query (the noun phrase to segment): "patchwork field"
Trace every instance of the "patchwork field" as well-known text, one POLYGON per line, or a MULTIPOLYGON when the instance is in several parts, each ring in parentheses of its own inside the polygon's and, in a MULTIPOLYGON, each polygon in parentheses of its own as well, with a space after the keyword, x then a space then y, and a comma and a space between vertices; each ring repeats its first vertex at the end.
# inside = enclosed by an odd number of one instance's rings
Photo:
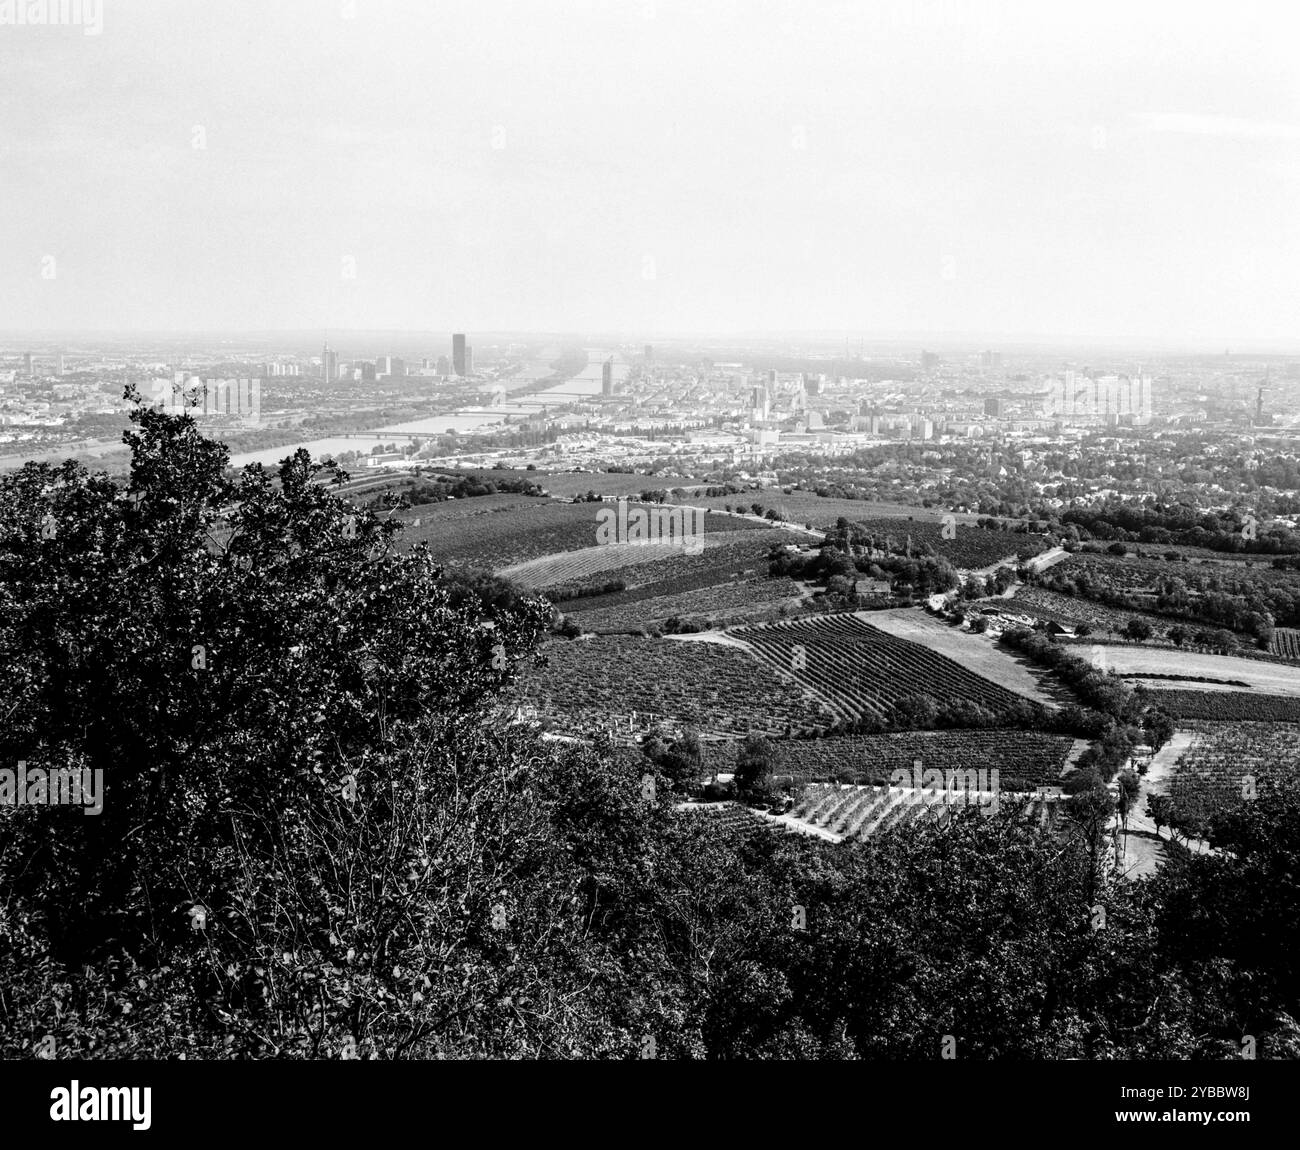
MULTIPOLYGON (((453 565, 477 566, 498 570, 575 552, 605 550, 597 547, 598 512, 602 503, 569 504, 545 498, 510 495, 491 495, 418 506, 397 516, 406 525, 401 544, 404 549, 425 542, 435 556, 453 565)), ((723 515, 708 515, 704 523, 705 542, 718 535, 759 536, 770 530, 723 515)))
POLYGON ((1287 659, 1300 661, 1300 630, 1296 629, 1279 627, 1274 630, 1269 649, 1271 653, 1287 659))
POLYGON ((872 535, 873 546, 883 548, 893 553, 919 553, 925 546, 960 569, 973 570, 988 568, 1003 562, 1012 567, 1021 559, 1033 557, 1045 551, 1051 542, 1047 536, 1035 534, 1020 534, 957 524, 952 528, 953 539, 945 538, 944 525, 939 521, 931 519, 900 522, 892 518, 873 517, 851 521, 872 535))
MULTIPOLYGON (((714 620, 719 618, 732 619, 746 614, 750 616, 798 603, 800 588, 788 577, 725 583, 703 588, 626 601, 617 605, 578 611, 574 616, 584 629, 594 631, 624 629, 659 623, 673 617, 714 620)), ((564 610, 579 606, 581 601, 562 604, 564 610)))
POLYGON ((774 735, 822 726, 832 718, 821 703, 792 677, 779 674, 736 646, 617 636, 593 636, 582 640, 549 642, 544 649, 549 665, 523 673, 516 690, 522 702, 533 705, 542 719, 558 727, 584 729, 608 729, 616 722, 622 730, 631 730, 630 715, 635 710, 643 726, 647 713, 712 734, 735 735, 756 731, 774 735))
POLYGON ((1300 697, 1262 694, 1243 690, 1229 690, 1213 687, 1206 689, 1185 689, 1182 683, 1178 688, 1152 689, 1146 680, 1134 684, 1146 694, 1149 700, 1172 717, 1181 720, 1205 720, 1236 723, 1247 721, 1276 722, 1300 722, 1300 697))
MULTIPOLYGON (((773 742, 776 775, 790 776, 795 783, 850 778, 855 784, 887 785, 894 770, 912 771, 918 759, 924 769, 999 771, 999 787, 1010 792, 1057 784, 1076 742, 1070 738, 1016 730, 973 729, 909 732, 810 739, 787 739, 773 742)), ((739 749, 735 743, 718 743, 707 748, 706 765, 721 772, 734 769, 739 749)))
MULTIPOLYGON (((822 828, 846 839, 862 840, 875 834, 922 820, 944 820, 953 812, 962 810, 963 802, 950 804, 943 793, 900 787, 813 785, 806 788, 803 798, 792 813, 794 818, 822 828)), ((1058 800, 1026 799, 1020 808, 1011 797, 998 794, 996 801, 999 812, 1019 809, 1022 818, 1044 826, 1052 826, 1057 816, 1058 800)), ((990 792, 961 796, 969 804, 993 814, 995 796, 990 792)))
MULTIPOLYGON (((592 580, 595 575, 633 570, 630 574, 668 573, 666 569, 661 570, 659 564, 665 560, 681 560, 680 566, 691 567, 691 561, 699 557, 672 543, 615 543, 581 548, 556 555, 549 555, 499 569, 498 574, 524 587, 535 590, 592 580)), ((747 530, 732 529, 708 532, 718 517, 710 515, 702 543, 704 551, 752 540, 762 541, 765 553, 772 544, 772 529, 757 527, 747 530)))
POLYGON ((697 556, 681 554, 667 557, 654 562, 623 568, 616 573, 628 585, 625 591, 573 600, 562 604, 566 614, 580 614, 618 607, 652 598, 764 578, 768 570, 768 555, 773 541, 763 533, 742 532, 697 556))
MULTIPOLYGON (((1203 684, 1179 681, 1178 690, 1189 691, 1202 687, 1210 691, 1237 690, 1300 698, 1300 668, 1276 662, 1194 652, 1175 649, 1112 644, 1079 645, 1077 650, 1096 661, 1099 653, 1107 669, 1113 670, 1121 676, 1143 674, 1192 676, 1218 682, 1203 684), (1246 687, 1227 687, 1228 682, 1245 683, 1246 687)), ((1143 684, 1155 690, 1159 682, 1148 681, 1143 684)))
MULTIPOLYGON (((774 508, 784 519, 802 524, 811 523, 815 529, 830 527, 841 517, 854 521, 871 518, 884 518, 895 520, 938 523, 943 512, 909 505, 818 497, 812 492, 802 491, 784 495, 779 489, 749 491, 734 495, 691 499, 701 505, 721 509, 726 505, 747 510, 756 502, 765 509, 774 508)), ((956 516, 957 523, 974 523, 978 516, 962 514, 956 516)))
POLYGON ((1051 706, 1074 700, 1050 673, 1016 657, 990 639, 950 625, 918 608, 902 608, 895 610, 874 611, 861 616, 868 624, 899 638, 918 643, 968 668, 984 678, 1035 701, 1051 706))
POLYGON ((1176 762, 1167 792, 1181 811, 1204 818, 1243 802, 1243 788, 1248 778, 1257 789, 1264 778, 1275 778, 1293 785, 1300 781, 1300 723, 1244 722, 1220 723, 1192 723, 1193 740, 1176 762))
POLYGON ((1130 620, 1137 619, 1148 623, 1158 635, 1162 635, 1171 627, 1178 624, 1178 620, 1151 613, 1117 608, 1038 587, 1022 584, 1017 586, 1007 606, 1009 610, 1072 627, 1085 623, 1096 633, 1123 629, 1130 620))
POLYGON ((919 643, 897 637, 864 621, 859 615, 834 615, 739 629, 728 633, 775 669, 792 674, 843 718, 854 719, 868 714, 890 721, 901 704, 914 706, 919 696, 926 696, 941 708, 973 703, 994 714, 1028 704, 1026 697, 986 678, 919 643))

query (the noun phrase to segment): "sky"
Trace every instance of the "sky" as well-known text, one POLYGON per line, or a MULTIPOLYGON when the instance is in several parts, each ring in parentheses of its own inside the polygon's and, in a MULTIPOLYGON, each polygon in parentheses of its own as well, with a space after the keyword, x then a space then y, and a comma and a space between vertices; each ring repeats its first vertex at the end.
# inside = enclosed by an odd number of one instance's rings
POLYGON ((1300 350, 1300 4, 1152 2, 723 0, 437 0, 104 0, 101 27, 14 21, 31 0, 0 1, 0 330, 482 330, 645 333, 836 332, 866 337, 914 331, 1161 340, 1208 346, 1255 340, 1300 350))

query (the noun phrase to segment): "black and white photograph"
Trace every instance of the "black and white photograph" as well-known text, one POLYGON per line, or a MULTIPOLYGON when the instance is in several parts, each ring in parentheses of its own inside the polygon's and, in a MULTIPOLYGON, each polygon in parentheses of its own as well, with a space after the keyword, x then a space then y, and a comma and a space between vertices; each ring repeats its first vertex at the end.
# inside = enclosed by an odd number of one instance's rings
POLYGON ((1273 1074, 1300 1054, 1300 7, 1269 0, 0 0, 0 1037, 5 1115, 30 1136, 337 1135, 351 1119, 381 1144, 401 1131, 402 1105, 341 1114, 324 1100, 373 1092, 467 1103, 546 1130, 568 1125, 510 1086, 625 1106, 641 1090, 668 1129, 728 1114, 825 1135, 823 1104, 942 1134, 970 1129, 970 1106, 1006 1110, 995 1129, 1244 1139, 1294 1090, 1273 1074))

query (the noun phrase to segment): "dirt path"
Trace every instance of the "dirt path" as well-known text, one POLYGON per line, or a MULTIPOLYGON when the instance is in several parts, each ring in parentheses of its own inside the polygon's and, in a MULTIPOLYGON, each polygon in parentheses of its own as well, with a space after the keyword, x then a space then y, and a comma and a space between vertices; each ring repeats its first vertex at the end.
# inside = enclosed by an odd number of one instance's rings
MULTIPOLYGON (((1176 730, 1168 743, 1155 754, 1147 770, 1141 777, 1139 792, 1129 815, 1127 837, 1121 830, 1120 841, 1124 854, 1119 864, 1120 875, 1129 878, 1139 878, 1153 873, 1166 858, 1168 849, 1166 837, 1159 834, 1153 821, 1145 813, 1146 798, 1151 794, 1167 794, 1169 782, 1176 762, 1192 743, 1196 733, 1189 730, 1176 730)), ((1208 852, 1212 848, 1199 840, 1187 840, 1187 847, 1194 852, 1208 852)))
POLYGON ((676 641, 710 643, 739 648, 751 654, 752 650, 747 643, 723 631, 707 631, 705 632, 665 635, 664 639, 676 641))

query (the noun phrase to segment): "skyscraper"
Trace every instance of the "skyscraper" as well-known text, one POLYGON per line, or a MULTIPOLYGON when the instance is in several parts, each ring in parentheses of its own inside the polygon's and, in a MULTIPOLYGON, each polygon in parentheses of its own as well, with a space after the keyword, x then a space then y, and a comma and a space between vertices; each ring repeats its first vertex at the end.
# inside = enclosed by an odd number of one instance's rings
POLYGON ((453 354, 452 358, 454 373, 459 376, 467 375, 466 346, 466 336, 462 333, 454 333, 452 337, 453 343, 453 354))
POLYGON ((322 355, 322 379, 327 384, 338 380, 338 354, 324 344, 322 355))
POLYGON ((34 377, 33 362, 33 354, 29 352, 24 354, 24 375, 29 378, 34 377))
POLYGON ((613 394, 613 378, 612 374, 613 366, 613 358, 609 357, 602 365, 602 396, 610 398, 613 394))

